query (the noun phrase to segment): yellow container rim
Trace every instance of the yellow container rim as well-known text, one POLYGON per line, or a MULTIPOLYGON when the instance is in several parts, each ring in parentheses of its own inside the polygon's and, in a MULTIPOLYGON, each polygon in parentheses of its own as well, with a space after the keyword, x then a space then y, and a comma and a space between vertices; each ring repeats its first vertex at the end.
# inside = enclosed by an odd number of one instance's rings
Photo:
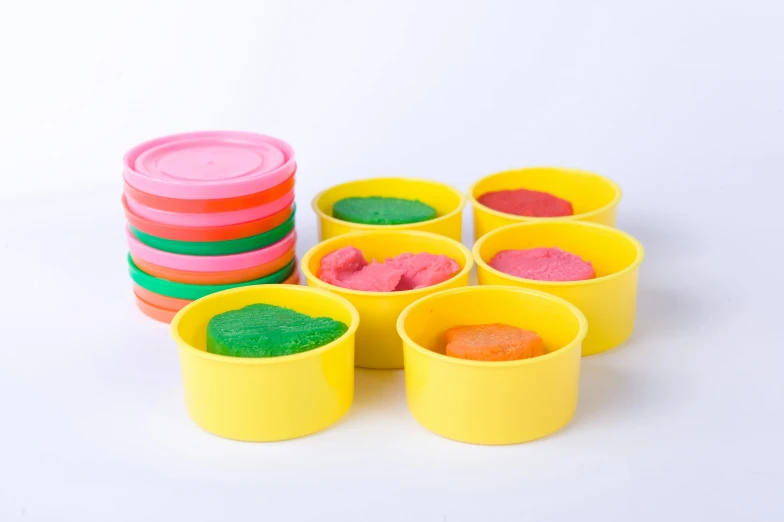
POLYGON ((580 310, 566 300, 545 292, 525 288, 500 285, 479 285, 447 290, 426 296, 416 301, 404 309, 399 316, 396 325, 398 333, 405 344, 410 346, 418 352, 427 356, 450 363, 466 366, 489 368, 507 368, 535 364, 559 356, 563 353, 576 348, 581 344, 588 332, 588 321, 580 310), (412 309, 421 303, 445 295, 480 291, 484 289, 491 290, 500 290, 510 292, 536 295, 557 303, 569 309, 577 319, 579 324, 579 330, 575 338, 566 345, 555 351, 539 356, 526 359, 511 361, 477 361, 452 357, 432 351, 420 345, 412 340, 405 331, 404 324, 412 309))
POLYGON ((406 229, 414 225, 420 225, 426 223, 436 223, 447 220, 452 217, 462 212, 467 202, 465 195, 457 189, 445 183, 418 178, 385 177, 381 178, 360 179, 349 181, 333 186, 318 193, 311 201, 311 207, 318 217, 337 224, 347 224, 354 228, 364 230, 379 230, 379 228, 395 230, 396 229, 406 229), (414 181, 428 184, 446 189, 458 196, 460 202, 457 208, 448 213, 430 220, 420 222, 394 225, 377 225, 357 223, 341 220, 334 217, 322 211, 318 204, 319 200, 328 192, 337 188, 352 184, 357 182, 372 181, 394 181, 401 180, 414 181))
POLYGON ((286 287, 286 291, 309 293, 319 293, 337 301, 348 310, 351 317, 351 323, 345 333, 333 341, 315 349, 295 354, 276 357, 267 357, 253 358, 228 356, 209 353, 198 349, 183 340, 178 331, 179 324, 183 317, 188 314, 190 310, 209 300, 213 300, 229 294, 251 291, 265 285, 235 288, 214 293, 192 302, 180 310, 173 319, 170 326, 170 331, 178 346, 196 352, 196 355, 208 360, 230 364, 253 365, 269 365, 293 363, 306 358, 316 356, 331 349, 346 337, 355 334, 360 320, 358 311, 349 301, 338 295, 316 288, 293 285, 274 285, 286 287))
POLYGON ((527 222, 548 222, 552 221, 581 220, 589 218, 601 213, 608 209, 618 205, 622 197, 622 191, 619 185, 609 178, 593 172, 569 167, 543 166, 533 166, 521 168, 510 169, 490 174, 482 178, 471 185, 468 191, 468 198, 473 206, 480 208, 489 214, 504 218, 518 218, 523 219, 527 222), (568 216, 550 217, 519 216, 498 211, 484 205, 479 202, 475 193, 477 186, 489 177, 512 172, 527 170, 536 170, 543 169, 567 171, 573 174, 600 178, 603 181, 614 190, 615 194, 610 203, 591 211, 568 216))
POLYGON ((460 271, 441 283, 423 288, 401 291, 385 292, 364 291, 344 288, 327 283, 318 278, 309 268, 310 261, 317 251, 321 251, 326 246, 333 242, 342 242, 351 237, 365 237, 385 234, 387 228, 394 228, 385 226, 383 230, 377 230, 348 233, 325 240, 312 247, 303 257, 301 263, 301 270, 308 281, 312 281, 322 287, 332 291, 350 295, 371 296, 407 296, 428 293, 443 287, 450 281, 461 276, 468 274, 473 267, 473 257, 471 251, 461 243, 445 236, 427 232, 408 230, 397 230, 396 233, 408 235, 429 237, 437 241, 450 241, 460 248, 466 259, 465 265, 460 271))
POLYGON ((586 227, 601 229, 623 237, 636 247, 637 255, 634 261, 627 267, 614 273, 592 279, 579 281, 547 281, 523 278, 504 273, 493 268, 478 254, 485 240, 508 229, 528 227, 541 225, 542 221, 538 222, 528 222, 516 223, 497 228, 487 233, 475 243, 472 252, 477 266, 492 273, 511 280, 532 283, 538 285, 555 287, 560 286, 587 286, 602 283, 622 275, 639 267, 644 258, 644 248, 638 240, 629 234, 613 227, 589 222, 577 221, 561 221, 559 225, 586 227))

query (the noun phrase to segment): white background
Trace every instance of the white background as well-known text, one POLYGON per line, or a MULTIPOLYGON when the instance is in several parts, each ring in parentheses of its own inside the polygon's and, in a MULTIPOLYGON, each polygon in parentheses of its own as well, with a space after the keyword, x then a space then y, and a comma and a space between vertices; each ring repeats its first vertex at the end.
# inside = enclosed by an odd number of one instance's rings
MULTIPOLYGON (((0 339, 0 520, 50 521, 387 520, 411 521, 592 520, 781 520, 784 515, 784 406, 782 320, 782 166, 784 158, 784 7, 777 1, 587 2, 366 2, 176 1, 7 1, 0 8, 0 339), (213 128, 251 130, 276 135, 292 143, 298 153, 299 254, 315 244, 315 220, 308 203, 316 191, 345 179, 386 175, 430 177, 464 188, 483 175, 510 167, 549 164, 579 167, 611 175, 624 189, 618 226, 638 236, 648 251, 641 269, 637 333, 617 351, 584 359, 578 413, 567 429, 540 441, 511 447, 478 447, 443 440, 420 427, 406 410, 402 372, 356 371, 356 399, 350 412, 336 427, 300 440, 270 444, 237 443, 212 436, 195 427, 184 411, 178 362, 168 330, 136 311, 125 266, 120 163, 124 151, 141 140, 173 132, 213 128)), ((470 239, 470 212, 466 212, 466 242, 470 239)))

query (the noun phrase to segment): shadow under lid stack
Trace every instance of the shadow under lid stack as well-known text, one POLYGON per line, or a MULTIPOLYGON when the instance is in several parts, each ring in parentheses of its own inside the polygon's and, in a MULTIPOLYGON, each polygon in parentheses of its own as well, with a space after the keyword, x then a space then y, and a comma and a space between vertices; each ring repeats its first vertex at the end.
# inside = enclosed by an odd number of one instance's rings
POLYGON ((272 137, 246 132, 215 131, 178 134, 145 142, 131 149, 124 157, 124 188, 122 200, 127 221, 126 231, 129 249, 128 262, 137 306, 147 315, 162 322, 170 322, 176 312, 194 300, 218 291, 239 286, 284 283, 299 284, 295 256, 296 247, 294 188, 296 166, 293 149, 287 143, 272 137))

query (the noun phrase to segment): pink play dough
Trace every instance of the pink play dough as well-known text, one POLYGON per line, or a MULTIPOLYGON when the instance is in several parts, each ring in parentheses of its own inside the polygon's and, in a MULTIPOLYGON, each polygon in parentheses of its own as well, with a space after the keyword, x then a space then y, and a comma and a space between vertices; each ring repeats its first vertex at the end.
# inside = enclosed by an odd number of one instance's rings
POLYGON ((403 253, 394 258, 388 258, 384 264, 404 271, 396 290, 408 290, 432 286, 448 279, 461 269, 456 261, 444 255, 437 255, 426 253, 413 254, 409 253, 403 253))
POLYGON ((368 265, 361 251, 351 246, 348 246, 328 254, 322 258, 317 277, 323 281, 339 287, 364 291, 385 292, 409 290, 431 286, 447 280, 460 270, 459 263, 444 255, 404 253, 380 263, 374 261, 368 265))
POLYGON ((376 263, 368 264, 361 251, 353 247, 349 246, 330 253, 323 258, 318 273, 319 279, 333 285, 356 290, 383 292, 394 291, 404 273, 402 270, 376 263))
POLYGON ((596 278, 596 273, 591 263, 574 254, 562 250, 558 248, 534 248, 525 250, 506 250, 497 253, 489 263, 491 267, 506 274, 522 278, 545 281, 578 281, 596 278))

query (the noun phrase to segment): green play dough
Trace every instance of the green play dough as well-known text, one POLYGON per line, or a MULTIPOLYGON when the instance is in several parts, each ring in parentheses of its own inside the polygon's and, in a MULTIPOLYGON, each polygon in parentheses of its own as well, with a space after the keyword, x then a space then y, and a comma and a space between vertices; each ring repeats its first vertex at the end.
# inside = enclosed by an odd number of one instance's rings
POLYGON ((214 316, 207 325, 207 352, 222 355, 240 357, 275 357, 296 354, 317 348, 333 341, 349 330, 346 324, 327 317, 311 317, 288 308, 265 304, 253 304, 237 310, 230 311, 214 316))
POLYGON ((333 217, 341 220, 355 223, 375 225, 393 225, 413 223, 425 221, 435 218, 437 214, 434 208, 420 201, 397 198, 374 196, 370 197, 351 197, 337 201, 333 206, 333 217))

